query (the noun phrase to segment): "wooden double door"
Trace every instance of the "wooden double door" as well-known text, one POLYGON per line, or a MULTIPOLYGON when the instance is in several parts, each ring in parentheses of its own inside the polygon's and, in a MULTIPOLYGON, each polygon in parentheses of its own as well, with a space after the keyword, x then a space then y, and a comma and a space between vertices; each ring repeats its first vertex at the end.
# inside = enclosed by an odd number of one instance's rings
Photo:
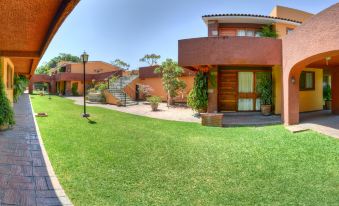
POLYGON ((261 75, 267 75, 271 76, 271 70, 238 70, 220 69, 218 76, 218 108, 219 112, 225 112, 248 111, 260 111, 260 95, 256 91, 256 85, 259 80, 261 75))

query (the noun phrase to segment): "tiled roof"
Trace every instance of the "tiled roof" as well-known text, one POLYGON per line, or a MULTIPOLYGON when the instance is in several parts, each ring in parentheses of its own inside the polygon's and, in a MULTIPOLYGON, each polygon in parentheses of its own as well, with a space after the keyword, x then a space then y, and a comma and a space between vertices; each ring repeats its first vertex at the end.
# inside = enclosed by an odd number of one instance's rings
POLYGON ((302 22, 295 20, 284 18, 269 16, 264 15, 248 14, 212 14, 210 15, 206 15, 202 16, 203 18, 208 17, 218 17, 229 16, 233 16, 238 17, 236 16, 246 17, 250 17, 267 18, 281 20, 288 21, 292 22, 299 23, 301 24, 302 22))

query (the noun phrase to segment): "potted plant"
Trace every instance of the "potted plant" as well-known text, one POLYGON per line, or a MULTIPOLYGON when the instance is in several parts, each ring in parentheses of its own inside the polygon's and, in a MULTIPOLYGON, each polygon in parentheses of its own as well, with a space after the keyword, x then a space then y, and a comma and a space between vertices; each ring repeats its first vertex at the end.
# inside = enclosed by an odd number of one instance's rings
POLYGON ((13 125, 15 124, 14 115, 14 113, 10 102, 6 95, 5 90, 5 86, 2 78, 0 75, 0 131, 3 130, 5 130, 9 128, 13 125))
POLYGON ((266 116, 271 115, 272 107, 272 80, 270 76, 268 75, 262 75, 259 80, 257 84, 257 91, 260 95, 261 105, 261 113, 266 116))
POLYGON ((187 101, 188 104, 193 110, 198 112, 199 113, 206 113, 207 109, 208 101, 208 91, 207 76, 202 73, 204 72, 198 72, 195 77, 194 82, 193 88, 190 92, 188 96, 187 101))
POLYGON ((331 89, 330 84, 329 86, 328 84, 324 86, 323 91, 323 96, 325 103, 325 109, 327 110, 331 110, 332 108, 331 109, 332 102, 331 93, 331 89))
POLYGON ((147 97, 147 101, 150 103, 152 110, 152 111, 156 111, 158 110, 158 106, 161 101, 161 98, 158 96, 152 96, 148 98, 147 97))

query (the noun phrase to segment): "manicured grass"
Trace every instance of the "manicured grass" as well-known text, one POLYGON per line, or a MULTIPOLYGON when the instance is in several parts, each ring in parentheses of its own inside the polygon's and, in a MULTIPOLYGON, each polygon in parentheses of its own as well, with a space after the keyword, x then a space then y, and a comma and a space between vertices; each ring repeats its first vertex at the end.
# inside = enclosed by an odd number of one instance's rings
POLYGON ((339 203, 339 140, 331 138, 312 132, 292 134, 280 126, 274 126, 254 128, 247 127, 235 128, 213 128, 203 127, 198 124, 158 120, 89 106, 92 124, 81 117, 83 107, 74 105, 72 101, 53 96, 51 101, 48 97, 32 96, 35 112, 48 112, 49 118, 39 118, 38 122, 46 148, 54 168, 65 190, 75 205, 256 205, 334 205, 339 203))

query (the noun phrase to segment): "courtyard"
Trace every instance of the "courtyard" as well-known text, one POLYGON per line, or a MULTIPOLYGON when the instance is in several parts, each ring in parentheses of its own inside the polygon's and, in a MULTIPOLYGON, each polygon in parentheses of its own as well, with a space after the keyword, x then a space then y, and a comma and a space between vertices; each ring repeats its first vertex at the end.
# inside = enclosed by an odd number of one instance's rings
POLYGON ((281 205, 290 204, 335 205, 338 201, 338 189, 337 191, 339 146, 338 140, 310 131, 293 134, 280 125, 259 127, 216 128, 202 127, 198 124, 163 120, 133 115, 98 107, 88 107, 91 121, 81 118, 82 107, 74 104, 71 100, 55 96, 50 100, 45 96, 32 95, 32 101, 35 112, 46 112, 50 116, 37 119, 43 140, 54 169, 66 193, 75 205, 127 205, 136 204, 140 205, 193 204, 197 205, 240 204, 246 205, 261 204, 274 204, 281 205))

